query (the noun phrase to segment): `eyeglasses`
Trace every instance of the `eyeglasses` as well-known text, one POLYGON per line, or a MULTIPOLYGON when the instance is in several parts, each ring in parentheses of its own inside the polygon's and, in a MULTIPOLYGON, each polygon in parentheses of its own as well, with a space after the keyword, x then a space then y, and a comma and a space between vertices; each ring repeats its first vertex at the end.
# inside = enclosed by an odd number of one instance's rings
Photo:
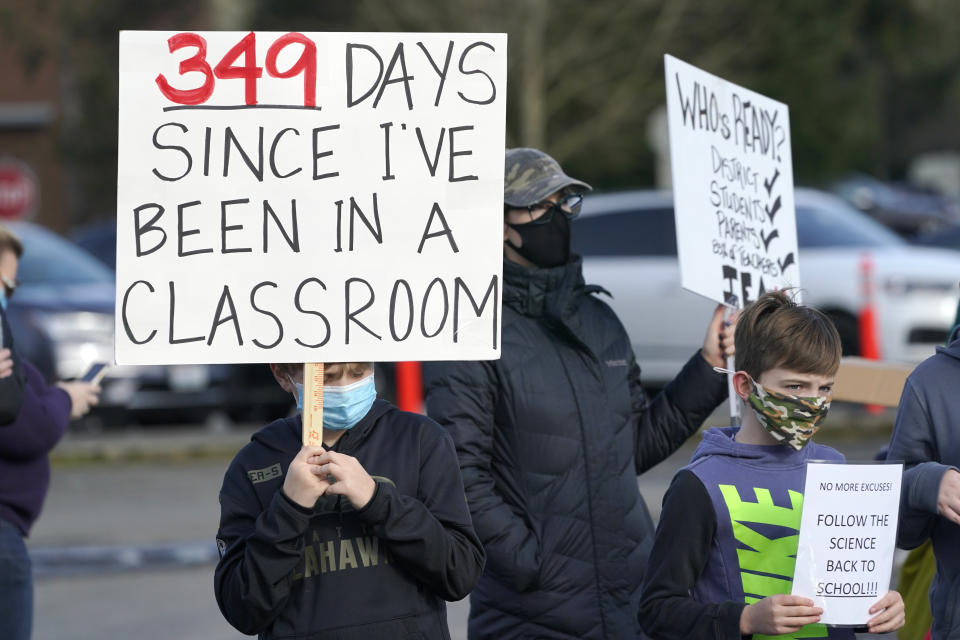
POLYGON ((11 280, 11 279, 4 275, 0 274, 0 282, 5 288, 7 297, 11 297, 16 289, 20 285, 20 281, 16 279, 11 280))
POLYGON ((538 225, 542 225, 551 222, 555 213, 560 212, 564 214, 567 218, 571 220, 577 217, 580 213, 584 198, 583 194, 578 193, 574 193, 563 196, 556 202, 544 201, 525 207, 518 207, 521 209, 526 209, 531 217, 530 221, 523 224, 538 225))

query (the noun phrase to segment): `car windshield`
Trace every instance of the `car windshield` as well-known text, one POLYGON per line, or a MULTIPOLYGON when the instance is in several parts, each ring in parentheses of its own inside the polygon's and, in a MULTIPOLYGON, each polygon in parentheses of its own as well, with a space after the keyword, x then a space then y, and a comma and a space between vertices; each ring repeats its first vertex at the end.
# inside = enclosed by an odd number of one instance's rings
POLYGON ((24 253, 19 264, 18 277, 23 285, 48 284, 75 284, 113 282, 113 272, 88 253, 67 240, 41 227, 33 225, 11 225, 12 230, 21 238, 24 246, 24 253))
POLYGON ((845 206, 813 207, 797 204, 797 222, 798 244, 800 248, 835 247, 880 247, 901 246, 907 244, 904 240, 888 229, 860 212, 845 206))

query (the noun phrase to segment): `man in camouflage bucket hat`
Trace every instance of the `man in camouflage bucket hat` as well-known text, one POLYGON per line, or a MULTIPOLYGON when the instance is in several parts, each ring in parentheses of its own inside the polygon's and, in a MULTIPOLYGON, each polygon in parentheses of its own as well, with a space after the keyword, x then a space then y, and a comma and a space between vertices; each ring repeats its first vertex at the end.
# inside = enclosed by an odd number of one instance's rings
POLYGON ((505 203, 505 255, 508 260, 526 267, 558 267, 569 262, 571 254, 571 220, 579 214, 584 192, 591 190, 590 185, 567 176, 556 161, 544 152, 529 148, 516 148, 506 150, 504 199, 505 203), (555 215, 559 210, 564 215, 555 215))
POLYGON ((603 289, 583 283, 581 258, 571 253, 571 220, 577 216, 590 185, 567 175, 552 157, 534 148, 507 149, 505 158, 502 353, 500 361, 424 363, 427 413, 450 431, 456 445, 473 522, 487 552, 486 570, 471 595, 469 638, 521 638, 620 639, 640 637, 636 616, 639 588, 653 533, 652 521, 638 489, 636 477, 674 452, 727 395, 725 382, 711 370, 733 352, 733 326, 722 327, 722 310, 714 315, 704 345, 663 393, 651 400, 644 391, 630 340, 612 310, 595 295, 603 289))
POLYGON ((505 159, 505 178, 504 201, 507 206, 523 208, 537 203, 548 198, 551 194, 571 186, 580 192, 593 190, 587 183, 569 177, 551 156, 539 150, 530 148, 515 148, 506 150, 505 159))

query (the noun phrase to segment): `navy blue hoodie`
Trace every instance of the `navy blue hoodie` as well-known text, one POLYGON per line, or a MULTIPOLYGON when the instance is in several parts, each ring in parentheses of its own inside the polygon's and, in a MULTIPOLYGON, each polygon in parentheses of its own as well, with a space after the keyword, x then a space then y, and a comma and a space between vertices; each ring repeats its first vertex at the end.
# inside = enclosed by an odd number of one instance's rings
POLYGON ((70 420, 71 400, 66 391, 56 385, 48 385, 40 372, 27 361, 20 363, 24 381, 22 403, 14 420, 0 426, 0 518, 13 524, 26 536, 39 516, 50 482, 50 464, 48 455, 66 431, 70 420))
MULTIPOLYGON (((678 472, 664 498, 663 508, 646 574, 638 617, 645 633, 658 640, 724 639, 741 640, 739 622, 743 608, 767 596, 790 593, 800 524, 806 464, 809 460, 844 461, 842 454, 829 447, 811 442, 800 451, 781 445, 748 445, 733 440, 738 428, 728 427, 707 430, 689 465, 678 472)), ((794 635, 798 638, 854 638, 853 630, 815 624, 804 627, 794 635)))
POLYGON ((278 420, 257 432, 228 468, 220 494, 221 520, 217 537, 221 555, 215 574, 215 594, 224 617, 238 630, 265 638, 355 639, 374 640, 382 638, 449 639, 444 601, 465 598, 483 570, 484 552, 471 523, 452 439, 437 424, 423 416, 402 411, 379 399, 359 423, 343 435, 332 449, 356 458, 377 483, 371 501, 358 511, 340 496, 322 496, 311 511, 287 499, 281 488, 289 464, 301 448, 301 416, 278 420))
POLYGON ((905 463, 901 503, 901 515, 898 545, 912 549, 931 537, 937 564, 937 570, 930 592, 931 609, 933 614, 932 640, 960 640, 960 526, 939 515, 937 504, 940 483, 947 470, 960 468, 960 428, 957 421, 960 414, 960 339, 956 339, 947 347, 938 348, 936 354, 919 365, 908 378, 903 391, 887 459, 905 463))

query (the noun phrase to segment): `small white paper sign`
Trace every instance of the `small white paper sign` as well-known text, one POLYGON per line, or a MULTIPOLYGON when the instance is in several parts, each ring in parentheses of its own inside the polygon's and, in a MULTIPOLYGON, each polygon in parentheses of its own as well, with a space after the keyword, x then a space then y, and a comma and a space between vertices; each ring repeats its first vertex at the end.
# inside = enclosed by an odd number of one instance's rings
POLYGON ((789 116, 788 106, 706 72, 665 54, 667 106, 678 254, 682 287, 713 300, 743 308, 765 291, 800 286, 795 216, 789 116))
POLYGON ((116 361, 126 364, 482 359, 499 358, 507 35, 501 34, 199 32, 124 31, 120 34, 116 361))
POLYGON ((849 464, 809 463, 807 470, 795 573, 791 593, 810 598, 824 611, 821 623, 835 625, 862 625, 870 618, 869 608, 889 590, 898 521, 902 464, 849 464))

